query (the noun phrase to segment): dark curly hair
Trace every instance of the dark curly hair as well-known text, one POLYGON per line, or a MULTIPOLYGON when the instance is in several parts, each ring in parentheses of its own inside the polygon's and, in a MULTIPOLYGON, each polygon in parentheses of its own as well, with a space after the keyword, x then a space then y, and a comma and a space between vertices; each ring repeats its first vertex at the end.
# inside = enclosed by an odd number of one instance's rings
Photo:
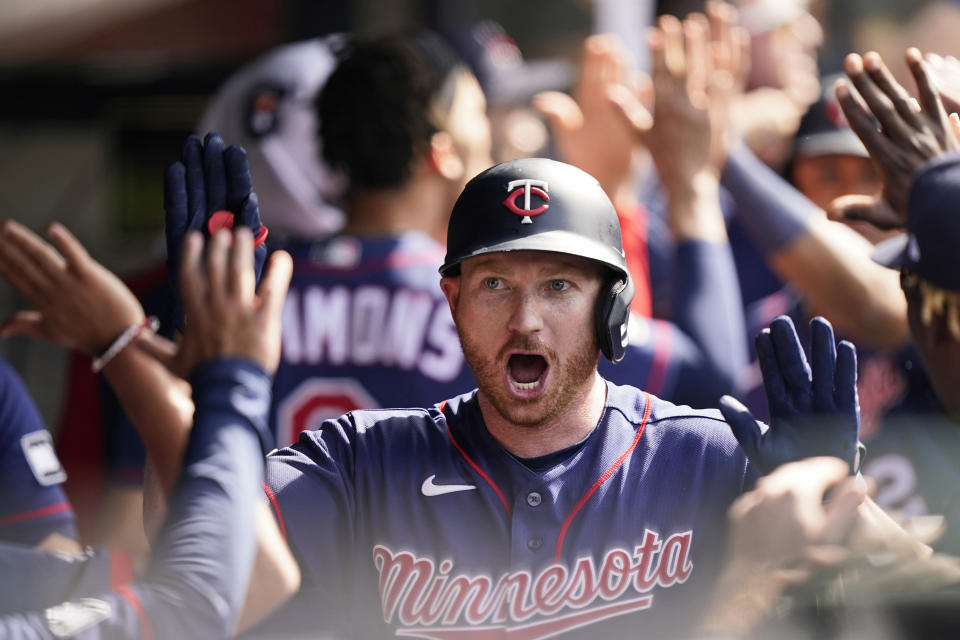
POLYGON ((399 187, 409 179, 414 162, 425 154, 432 135, 443 125, 440 121, 452 105, 456 76, 467 69, 440 37, 428 32, 355 41, 347 50, 316 100, 324 158, 333 166, 344 171, 349 177, 351 188, 378 189, 399 187))

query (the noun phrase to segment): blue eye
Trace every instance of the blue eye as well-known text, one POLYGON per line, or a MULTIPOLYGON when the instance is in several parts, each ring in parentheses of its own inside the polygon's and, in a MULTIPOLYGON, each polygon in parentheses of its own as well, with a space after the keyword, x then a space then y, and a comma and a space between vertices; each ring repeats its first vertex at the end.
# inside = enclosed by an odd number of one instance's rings
POLYGON ((563 291, 567 289, 569 285, 567 281, 559 279, 550 281, 550 286, 552 291, 557 292, 563 291))
POLYGON ((489 277, 484 279, 483 283, 485 288, 493 290, 499 289, 502 283, 500 278, 493 277, 489 277))

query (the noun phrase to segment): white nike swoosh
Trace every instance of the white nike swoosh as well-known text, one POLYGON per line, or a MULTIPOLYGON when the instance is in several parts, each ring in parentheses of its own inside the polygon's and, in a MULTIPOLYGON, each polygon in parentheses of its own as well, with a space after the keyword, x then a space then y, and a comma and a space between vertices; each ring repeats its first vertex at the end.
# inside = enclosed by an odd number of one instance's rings
POLYGON ((425 479, 421 486, 421 491, 424 496, 436 496, 450 493, 476 489, 475 485, 438 485, 434 484, 435 474, 425 479))

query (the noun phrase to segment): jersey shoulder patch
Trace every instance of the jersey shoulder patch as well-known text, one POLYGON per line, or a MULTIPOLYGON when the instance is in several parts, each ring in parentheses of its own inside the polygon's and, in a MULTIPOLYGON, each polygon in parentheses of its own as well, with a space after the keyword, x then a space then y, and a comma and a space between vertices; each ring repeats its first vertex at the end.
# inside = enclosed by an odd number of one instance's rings
POLYGON ((43 486, 49 486, 59 484, 65 481, 67 476, 54 450, 50 433, 46 429, 26 434, 21 439, 21 445, 24 455, 33 474, 38 483, 43 486))

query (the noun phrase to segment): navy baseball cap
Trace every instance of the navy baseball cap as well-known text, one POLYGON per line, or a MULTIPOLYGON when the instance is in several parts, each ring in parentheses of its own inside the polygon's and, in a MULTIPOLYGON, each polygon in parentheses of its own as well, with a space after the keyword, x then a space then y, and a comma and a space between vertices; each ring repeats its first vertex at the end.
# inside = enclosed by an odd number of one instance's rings
POLYGON ((857 136, 852 130, 836 98, 834 87, 837 79, 842 77, 838 74, 822 78, 821 83, 822 90, 820 99, 813 103, 801 120, 794 142, 793 158, 810 158, 828 155, 849 155, 867 158, 869 153, 857 136))
POLYGON ((954 152, 935 159, 920 170, 914 180, 909 197, 909 211, 907 233, 879 244, 873 254, 873 259, 884 266, 907 270, 933 285, 942 289, 960 292, 960 253, 957 249, 960 245, 960 217, 956 211, 956 203, 960 201, 960 152, 954 152))
POLYGON ((525 60, 516 43, 500 24, 491 20, 483 20, 467 26, 452 29, 444 33, 456 51, 467 63, 477 78, 490 104, 513 105, 526 103, 535 95, 543 91, 566 89, 572 84, 573 72, 571 65, 564 60, 546 59, 531 61, 525 60))

